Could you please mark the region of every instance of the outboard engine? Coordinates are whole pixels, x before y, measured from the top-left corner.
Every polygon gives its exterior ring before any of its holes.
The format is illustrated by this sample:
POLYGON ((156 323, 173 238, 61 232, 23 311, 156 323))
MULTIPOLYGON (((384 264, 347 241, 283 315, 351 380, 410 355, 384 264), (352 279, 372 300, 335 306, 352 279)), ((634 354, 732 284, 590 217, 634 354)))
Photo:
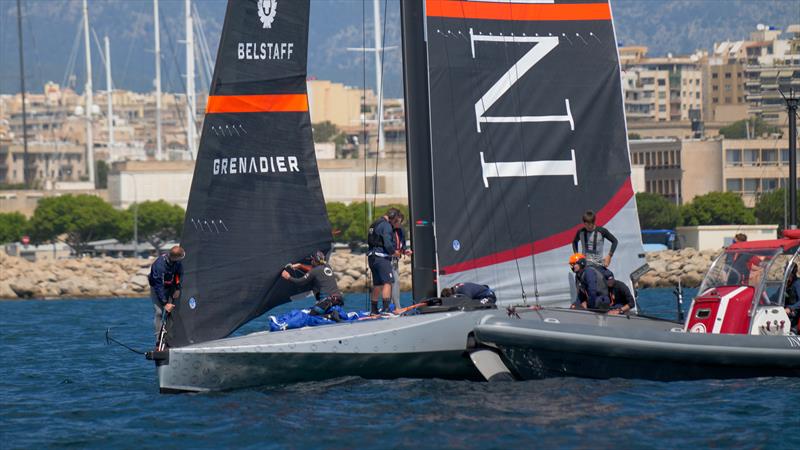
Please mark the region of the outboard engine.
POLYGON ((694 300, 684 331, 695 333, 732 334, 748 334, 751 316, 751 310, 755 289, 750 286, 721 286, 708 290, 694 300))

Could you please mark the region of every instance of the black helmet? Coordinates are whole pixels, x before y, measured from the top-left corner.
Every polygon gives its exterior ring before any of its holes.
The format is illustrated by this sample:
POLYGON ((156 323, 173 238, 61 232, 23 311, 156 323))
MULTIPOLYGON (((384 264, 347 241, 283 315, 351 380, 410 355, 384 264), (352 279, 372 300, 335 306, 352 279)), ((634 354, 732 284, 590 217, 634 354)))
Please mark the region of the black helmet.
POLYGON ((326 263, 325 255, 322 251, 318 250, 311 254, 310 258, 312 265, 322 265, 326 263))

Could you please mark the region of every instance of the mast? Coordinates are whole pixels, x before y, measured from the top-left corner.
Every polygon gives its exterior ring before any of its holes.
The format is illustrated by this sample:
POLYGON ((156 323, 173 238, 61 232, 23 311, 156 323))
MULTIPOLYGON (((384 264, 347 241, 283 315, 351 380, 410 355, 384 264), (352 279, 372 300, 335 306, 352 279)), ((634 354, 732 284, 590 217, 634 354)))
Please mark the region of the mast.
POLYGON ((94 163, 92 117, 93 97, 92 74, 91 55, 89 33, 88 11, 87 0, 83 0, 83 12, 85 49, 86 71, 86 83, 85 87, 86 103, 86 128, 87 164, 89 180, 94 186, 95 180, 95 170, 94 163))
POLYGON ((161 58, 160 51, 160 38, 159 11, 158 0, 153 0, 154 27, 155 39, 155 78, 156 100, 156 108, 155 112, 156 118, 156 160, 163 160, 162 149, 161 108, 161 77, 160 62, 161 58))
POLYGON ((194 49, 193 26, 191 11, 191 0, 185 0, 186 48, 186 95, 187 145, 193 160, 196 158, 197 147, 195 141, 196 137, 195 118, 196 102, 194 80, 195 76, 194 63, 194 49))
POLYGON ((28 153, 27 130, 26 96, 25 87, 24 62, 24 57, 22 31, 21 8, 21 0, 17 0, 17 11, 19 50, 20 72, 21 93, 22 97, 23 145, 23 175, 24 183, 26 188, 30 188, 30 177, 28 153))
POLYGON ((413 298, 420 299, 437 295, 435 249, 432 168, 431 164, 427 72, 427 55, 425 38, 423 1, 401 1, 401 17, 404 93, 406 101, 405 114, 406 120, 407 171, 409 191, 409 204, 411 220, 412 270, 413 298))
POLYGON ((379 0, 373 0, 374 14, 373 13, 374 27, 375 65, 376 81, 376 91, 378 98, 378 113, 376 119, 378 127, 378 150, 379 154, 384 151, 385 139, 383 124, 383 92, 381 56, 383 49, 381 39, 380 9, 379 0))
POLYGON ((796 124, 798 104, 798 99, 794 94, 794 90, 791 90, 789 98, 784 97, 787 105, 787 109, 789 125, 789 200, 790 218, 789 229, 797 229, 797 135, 797 124, 796 124))
POLYGON ((107 123, 109 139, 108 145, 111 147, 115 146, 114 133, 113 114, 112 89, 111 69, 110 50, 109 38, 106 35, 104 39, 105 48, 106 76, 107 98, 107 123))

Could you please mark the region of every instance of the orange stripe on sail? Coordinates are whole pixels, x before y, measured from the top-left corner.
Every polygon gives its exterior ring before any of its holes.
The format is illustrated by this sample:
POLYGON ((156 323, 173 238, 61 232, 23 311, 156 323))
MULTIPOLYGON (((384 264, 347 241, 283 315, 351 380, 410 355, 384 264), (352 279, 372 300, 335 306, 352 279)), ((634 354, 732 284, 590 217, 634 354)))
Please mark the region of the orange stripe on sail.
POLYGON ((426 14, 430 17, 439 17, 498 20, 529 21, 611 20, 611 13, 608 3, 566 4, 543 4, 480 2, 457 0, 428 0, 426 14))
POLYGON ((206 114, 221 113, 271 112, 303 112, 308 111, 308 103, 306 94, 265 94, 263 95, 237 95, 209 96, 206 110, 206 114))

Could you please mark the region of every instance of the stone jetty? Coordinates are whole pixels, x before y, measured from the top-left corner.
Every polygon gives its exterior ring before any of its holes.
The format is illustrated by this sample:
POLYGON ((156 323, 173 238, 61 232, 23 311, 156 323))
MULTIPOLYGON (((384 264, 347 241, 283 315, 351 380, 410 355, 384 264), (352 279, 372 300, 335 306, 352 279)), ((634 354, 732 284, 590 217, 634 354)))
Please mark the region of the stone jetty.
MULTIPOLYGON (((64 298, 145 297, 149 295, 147 276, 152 259, 85 258, 81 259, 49 260, 32 262, 0 253, 0 299, 37 298, 51 299, 64 298)), ((680 281, 686 287, 697 287, 711 263, 721 250, 704 250, 684 249, 677 251, 665 251, 647 254, 647 261, 653 270, 645 274, 640 280, 640 288, 674 286, 680 281)), ((366 255, 353 254, 348 251, 336 251, 331 258, 331 264, 337 274, 340 287, 344 292, 367 292, 368 282, 366 255)), ((407 291, 411 289, 411 275, 410 258, 402 258, 400 266, 401 289, 407 291)))
MULTIPOLYGON (((69 298, 144 297, 149 296, 149 287, 147 277, 153 259, 94 258, 51 260, 32 262, 0 253, 0 299, 13 299, 42 298, 46 299, 69 298)), ((338 276, 340 288, 346 292, 366 292, 368 284, 366 255, 360 254, 353 254, 348 251, 336 251, 331 258, 331 264, 338 276)), ((401 259, 400 270, 401 290, 411 290, 410 257, 401 259)))

